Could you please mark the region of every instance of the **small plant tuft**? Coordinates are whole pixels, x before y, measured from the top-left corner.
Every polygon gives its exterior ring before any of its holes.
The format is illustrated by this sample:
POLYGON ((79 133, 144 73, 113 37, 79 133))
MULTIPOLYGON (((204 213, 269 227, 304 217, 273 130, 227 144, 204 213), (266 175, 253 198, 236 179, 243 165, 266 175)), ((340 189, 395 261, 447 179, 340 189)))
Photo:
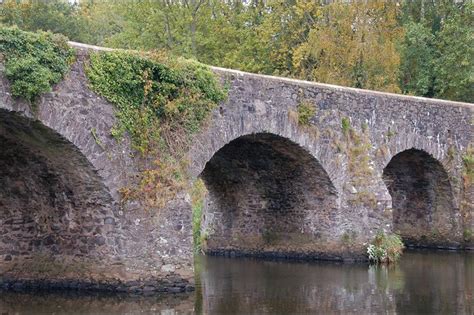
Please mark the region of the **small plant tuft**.
POLYGON ((315 115, 316 111, 316 109, 314 105, 308 101, 304 101, 297 105, 298 121, 298 125, 308 126, 310 123, 311 118, 315 115))
POLYGON ((351 128, 350 119, 347 117, 343 117, 341 121, 341 127, 344 135, 348 135, 351 128))
POLYGON ((392 263, 398 261, 403 251, 404 247, 403 243, 401 239, 398 235, 394 234, 386 234, 382 232, 378 232, 373 241, 368 245, 367 250, 368 257, 371 262, 378 264, 385 264, 392 263))
POLYGON ((474 240, 474 230, 467 228, 465 229, 464 229, 463 233, 463 237, 465 242, 469 242, 473 240, 474 240))

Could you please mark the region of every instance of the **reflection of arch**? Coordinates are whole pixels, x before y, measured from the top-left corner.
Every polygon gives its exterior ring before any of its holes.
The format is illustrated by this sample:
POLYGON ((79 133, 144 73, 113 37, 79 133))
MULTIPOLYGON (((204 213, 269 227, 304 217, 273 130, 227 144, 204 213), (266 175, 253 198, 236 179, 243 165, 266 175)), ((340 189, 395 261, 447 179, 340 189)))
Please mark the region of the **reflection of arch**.
POLYGON ((260 133, 242 136, 230 142, 217 151, 206 165, 201 175, 209 191, 204 211, 204 221, 203 226, 204 234, 210 234, 207 244, 207 252, 234 251, 258 255, 270 252, 285 253, 311 251, 313 246, 322 237, 328 237, 336 222, 337 206, 337 192, 327 173, 318 161, 308 152, 297 144, 283 137, 268 133, 260 133))
POLYGON ((394 231, 399 233, 406 242, 411 245, 428 246, 440 246, 453 244, 459 241, 460 227, 459 217, 455 210, 453 193, 448 174, 440 162, 424 151, 412 148, 401 152, 392 157, 383 172, 383 178, 392 197, 394 231))
MULTIPOLYGON (((99 257, 108 249, 106 232, 104 228, 105 218, 113 215, 111 207, 113 203, 109 192, 87 158, 72 144, 55 131, 37 121, 33 121, 18 114, 0 109, 0 179, 0 260, 15 263, 23 261, 33 261, 31 258, 37 255, 44 256, 76 256, 99 257)), ((30 270, 17 270, 19 274, 30 270)))

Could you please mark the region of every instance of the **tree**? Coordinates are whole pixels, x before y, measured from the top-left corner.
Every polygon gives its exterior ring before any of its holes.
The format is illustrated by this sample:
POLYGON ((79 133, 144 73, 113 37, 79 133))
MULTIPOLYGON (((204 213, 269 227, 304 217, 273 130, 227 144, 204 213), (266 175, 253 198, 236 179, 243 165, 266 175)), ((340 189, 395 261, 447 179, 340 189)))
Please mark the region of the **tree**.
POLYGON ((56 33, 61 33, 73 40, 82 41, 87 41, 88 39, 83 31, 86 28, 79 13, 78 6, 62 0, 30 0, 26 1, 6 0, 1 7, 0 22, 7 25, 15 25, 24 30, 33 31, 41 30, 46 31, 50 31, 56 33))
POLYGON ((431 97, 434 95, 434 71, 436 48, 434 44, 435 38, 430 29, 420 23, 409 22, 406 26, 406 32, 404 40, 401 46, 400 84, 403 93, 431 97))
POLYGON ((442 22, 442 28, 437 36, 436 48, 437 52, 434 70, 435 75, 434 84, 435 96, 441 98, 470 102, 474 102, 474 57, 473 10, 471 9, 466 11, 464 16, 462 11, 452 15, 451 18, 442 22))
POLYGON ((398 92, 398 71, 400 60, 396 45, 404 32, 397 22, 398 7, 393 3, 378 1, 364 3, 358 2, 349 4, 345 3, 333 3, 324 7, 322 15, 311 29, 308 36, 308 40, 297 47, 293 56, 293 62, 296 76, 304 79, 355 87, 394 92, 398 92))
POLYGON ((403 93, 432 97, 444 98, 462 101, 474 102, 474 39, 473 35, 474 17, 474 4, 469 1, 406 1, 401 18, 406 29, 406 34, 401 47, 402 60, 400 70, 400 86, 403 93))

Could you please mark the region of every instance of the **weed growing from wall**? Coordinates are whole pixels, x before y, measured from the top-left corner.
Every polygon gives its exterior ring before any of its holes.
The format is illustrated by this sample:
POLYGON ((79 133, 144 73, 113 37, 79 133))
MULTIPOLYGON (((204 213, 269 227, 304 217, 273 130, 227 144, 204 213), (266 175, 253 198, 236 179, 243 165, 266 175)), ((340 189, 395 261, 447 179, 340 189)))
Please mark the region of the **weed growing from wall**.
POLYGON ((315 117, 317 112, 317 108, 315 104, 308 100, 303 100, 297 105, 296 110, 290 109, 288 112, 288 117, 290 121, 310 135, 315 138, 319 138, 319 132, 316 126, 310 122, 315 117))
POLYGON ((474 231, 469 225, 469 222, 472 222, 473 218, 472 207, 472 186, 474 178, 474 148, 471 144, 467 148, 466 153, 462 155, 463 165, 463 171, 462 175, 463 179, 463 192, 460 205, 460 211, 464 222, 468 223, 464 228, 463 233, 463 237, 466 242, 470 242, 474 241, 474 231))
POLYGON ((349 118, 343 117, 341 120, 341 127, 345 141, 341 144, 338 144, 341 146, 341 150, 345 152, 348 158, 348 170, 351 175, 351 182, 353 186, 357 188, 357 197, 354 201, 358 203, 367 205, 371 207, 375 207, 377 200, 375 194, 371 191, 367 189, 367 179, 371 177, 373 173, 370 163, 370 151, 372 146, 368 134, 368 127, 362 128, 362 132, 359 132, 352 127, 349 118))
POLYGON ((308 126, 310 123, 311 118, 313 118, 316 112, 316 109, 314 105, 308 101, 304 101, 297 105, 298 123, 300 125, 308 126))
POLYGON ((191 192, 191 201, 193 213, 193 234, 194 248, 196 253, 200 252, 202 248, 201 228, 202 218, 202 212, 204 204, 204 199, 207 191, 204 183, 201 179, 197 179, 194 183, 191 192))
POLYGON ((52 85, 58 83, 64 76, 67 72, 74 58, 74 50, 68 46, 66 37, 48 32, 42 32, 34 33, 22 31, 15 27, 11 28, 4 27, 0 27, 0 63, 4 62, 5 74, 11 85, 11 89, 12 95, 23 98, 31 102, 42 93, 51 91, 52 85))
POLYGON ((470 146, 467 149, 466 153, 462 156, 464 167, 463 175, 465 188, 469 188, 472 183, 474 179, 474 147, 470 146))
POLYGON ((86 70, 91 88, 115 105, 118 123, 111 131, 113 136, 120 138, 126 131, 130 136, 133 147, 147 163, 144 167, 139 185, 122 189, 124 200, 132 199, 145 201, 150 207, 161 207, 186 185, 186 163, 184 156, 188 149, 192 135, 202 128, 211 111, 225 98, 226 94, 208 67, 195 61, 171 58, 157 53, 143 53, 124 51, 96 52, 90 54, 90 62, 86 70))

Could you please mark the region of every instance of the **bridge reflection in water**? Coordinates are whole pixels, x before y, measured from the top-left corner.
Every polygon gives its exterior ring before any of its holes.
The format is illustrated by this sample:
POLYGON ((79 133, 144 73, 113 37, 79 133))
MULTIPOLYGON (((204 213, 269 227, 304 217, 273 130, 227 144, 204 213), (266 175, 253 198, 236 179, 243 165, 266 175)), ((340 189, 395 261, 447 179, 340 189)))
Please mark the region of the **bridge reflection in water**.
POLYGON ((371 266, 363 264, 307 263, 224 258, 220 257, 198 257, 196 265, 197 292, 186 295, 146 296, 63 293, 1 292, 0 297, 0 314, 66 313, 71 314, 201 314, 253 314, 350 313, 369 314, 373 313, 404 314, 434 313, 453 314, 472 314, 474 310, 474 252, 425 252, 406 252, 400 264, 388 268, 371 266))

